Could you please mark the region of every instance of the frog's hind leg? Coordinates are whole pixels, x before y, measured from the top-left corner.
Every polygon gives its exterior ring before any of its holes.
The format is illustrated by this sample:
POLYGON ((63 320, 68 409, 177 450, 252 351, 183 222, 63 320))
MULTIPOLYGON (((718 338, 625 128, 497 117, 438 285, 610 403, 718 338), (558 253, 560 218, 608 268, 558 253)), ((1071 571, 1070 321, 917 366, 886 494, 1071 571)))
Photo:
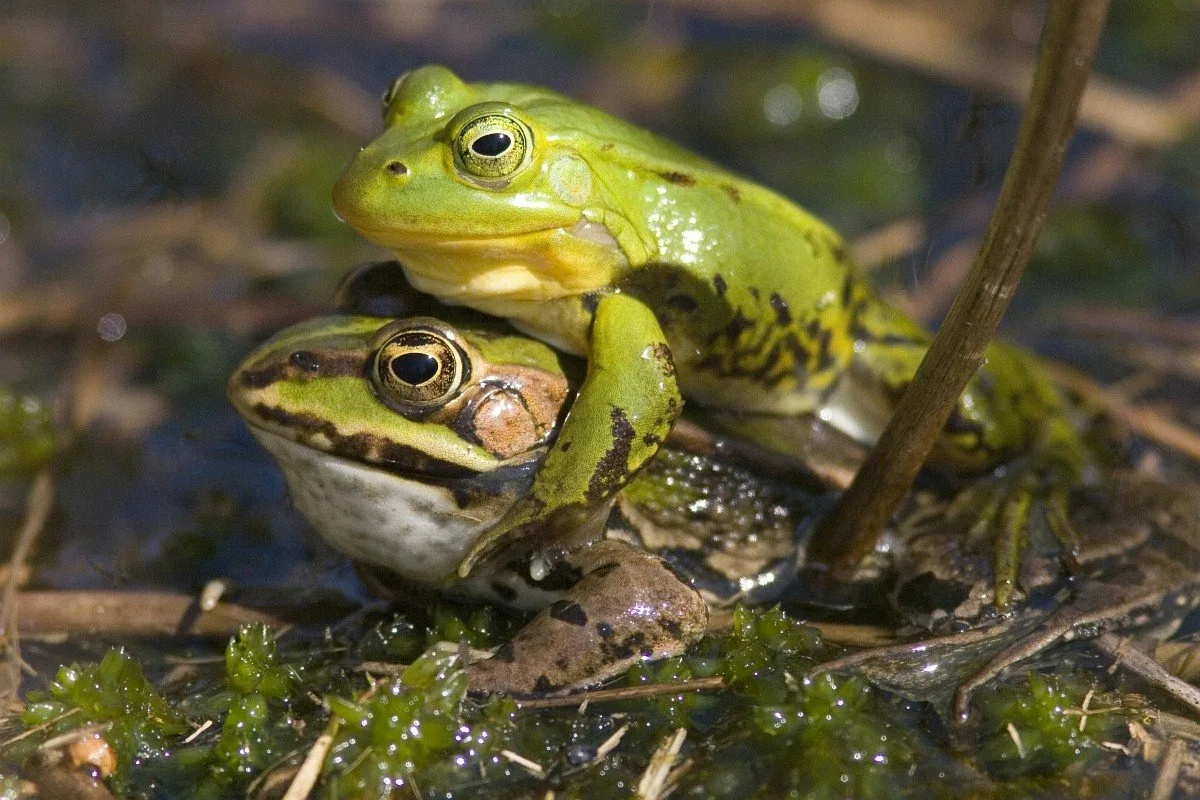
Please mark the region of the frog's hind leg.
POLYGON ((706 632, 708 608, 697 592, 681 580, 659 559, 626 543, 604 540, 572 553, 567 559, 583 576, 490 657, 467 667, 472 691, 501 691, 519 695, 565 693, 619 675, 638 660, 679 655, 706 632))

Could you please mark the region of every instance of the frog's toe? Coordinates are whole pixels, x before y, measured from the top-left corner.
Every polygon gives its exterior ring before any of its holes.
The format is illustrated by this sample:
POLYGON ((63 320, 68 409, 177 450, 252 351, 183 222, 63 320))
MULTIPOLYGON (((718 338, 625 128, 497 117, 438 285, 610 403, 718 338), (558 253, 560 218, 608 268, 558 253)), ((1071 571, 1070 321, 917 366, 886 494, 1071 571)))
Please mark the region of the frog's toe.
POLYGON ((1008 613, 1021 598, 1021 574, 1029 543, 1035 534, 1034 527, 1044 520, 1044 530, 1050 534, 1059 559, 1069 573, 1077 570, 1081 541, 1068 517, 1069 488, 1058 484, 1047 485, 1033 473, 1021 472, 983 482, 964 490, 951 506, 951 517, 966 524, 966 549, 982 551, 990 548, 993 572, 993 604, 999 612, 1008 613))

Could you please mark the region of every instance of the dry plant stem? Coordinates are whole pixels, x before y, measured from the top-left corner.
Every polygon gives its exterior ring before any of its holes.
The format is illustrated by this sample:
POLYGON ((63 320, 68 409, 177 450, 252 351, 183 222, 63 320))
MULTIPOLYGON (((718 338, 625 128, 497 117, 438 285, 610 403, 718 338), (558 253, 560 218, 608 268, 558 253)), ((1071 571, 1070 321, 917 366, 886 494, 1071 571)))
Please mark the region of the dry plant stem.
POLYGON ((1150 795, 1148 800, 1170 800, 1175 791, 1187 749, 1187 744, 1183 739, 1170 738, 1163 757, 1150 795))
POLYGON ((668 788, 668 777, 687 735, 687 728, 677 728, 659 747, 652 756, 636 789, 636 797, 640 800, 658 800, 666 795, 668 788))
POLYGON ((1027 264, 1053 192, 1107 10, 1107 0, 1053 0, 1047 16, 1029 104, 1023 116, 1017 142, 984 243, 948 315, 873 452, 816 536, 810 554, 815 560, 844 569, 853 566, 874 547, 889 518, 923 464, 970 377, 975 373, 1027 264))
POLYGON ((246 623, 262 622, 277 629, 294 624, 329 624, 337 621, 346 609, 313 603, 289 607, 278 605, 263 609, 225 602, 219 603, 209 612, 196 613, 196 598, 190 594, 165 592, 65 591, 37 591, 18 593, 15 602, 20 614, 22 631, 26 637, 77 633, 159 637, 168 636, 197 636, 223 638, 233 635, 246 623))
POLYGON ((2 597, 0 597, 0 639, 9 636, 10 622, 13 618, 14 604, 17 594, 17 579, 37 537, 44 526, 53 504, 53 482, 49 470, 44 469, 36 476, 27 496, 26 516, 10 560, 8 573, 9 579, 5 584, 2 597))
POLYGON ((1200 460, 1200 433, 1189 427, 1163 416, 1148 408, 1129 402, 1122 394, 1099 384, 1085 374, 1068 366, 1054 362, 1046 362, 1048 371, 1056 382, 1101 405, 1122 424, 1134 432, 1163 446, 1196 460, 1200 460))
POLYGON ((310 795, 320 776, 321 769, 334 741, 339 725, 338 720, 333 720, 313 744, 283 797, 282 800, 303 800, 310 795))
POLYGON ((46 522, 53 503, 54 489, 50 471, 44 468, 36 477, 28 493, 26 515, 10 560, 8 574, 0 601, 0 646, 3 652, 3 665, 0 669, 0 699, 8 701, 16 697, 20 689, 21 677, 21 660, 18 636, 16 607, 14 601, 17 595, 17 582, 22 572, 22 568, 46 522))
POLYGON ((720 676, 700 678, 681 683, 657 684, 642 686, 597 690, 558 697, 543 698, 517 701, 519 710, 574 706, 585 702, 589 703, 643 698, 687 692, 723 688, 725 683, 720 676))
POLYGON ((1112 633, 1104 633, 1094 641, 1098 649, 1114 658, 1121 666, 1130 670, 1149 682, 1167 692, 1196 711, 1200 713, 1200 689, 1177 678, 1169 673, 1156 661, 1130 644, 1129 640, 1112 633))

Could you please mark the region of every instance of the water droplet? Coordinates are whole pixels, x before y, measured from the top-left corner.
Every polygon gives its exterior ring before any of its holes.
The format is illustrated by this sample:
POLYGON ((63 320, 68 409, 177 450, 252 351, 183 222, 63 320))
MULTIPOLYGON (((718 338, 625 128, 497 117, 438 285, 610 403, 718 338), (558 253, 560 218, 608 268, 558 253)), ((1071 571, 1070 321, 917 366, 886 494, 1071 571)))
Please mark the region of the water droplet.
POLYGON ((779 126, 785 126, 791 124, 797 120, 802 112, 803 102, 800 92, 790 84, 780 84, 770 89, 764 94, 762 104, 764 117, 770 122, 779 126))
POLYGON ((114 342, 123 338, 127 330, 127 323, 125 319, 121 314, 115 313, 108 313, 101 317, 97 324, 97 331, 101 339, 108 342, 114 342))
POLYGON ((831 119, 846 119, 855 112, 859 103, 859 96, 856 83, 852 74, 841 67, 831 67, 823 72, 818 79, 818 104, 823 115, 831 119))

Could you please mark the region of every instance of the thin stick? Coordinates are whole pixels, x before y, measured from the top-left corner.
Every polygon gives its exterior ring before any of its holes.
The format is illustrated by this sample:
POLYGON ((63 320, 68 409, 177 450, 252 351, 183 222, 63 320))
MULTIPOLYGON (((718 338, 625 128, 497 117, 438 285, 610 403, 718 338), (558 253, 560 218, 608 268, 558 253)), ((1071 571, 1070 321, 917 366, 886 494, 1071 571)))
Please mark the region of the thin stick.
POLYGON ((312 603, 290 607, 281 604, 262 608, 221 601, 210 611, 196 614, 196 597, 181 592, 101 591, 27 591, 16 594, 15 603, 20 615, 22 632, 26 637, 77 633, 159 637, 192 636, 223 638, 235 634, 245 623, 262 622, 277 629, 294 624, 331 624, 348 613, 348 605, 312 603))
POLYGON ((13 618, 14 604, 17 594, 17 583, 24 563, 28 556, 34 542, 44 527, 53 503, 53 482, 49 470, 43 469, 36 477, 27 495, 26 512, 24 523, 17 538, 17 543, 10 558, 8 574, 0 601, 0 638, 8 636, 10 622, 13 618))
POLYGON ((0 600, 0 649, 3 653, 4 664, 0 685, 0 699, 8 700, 14 698, 20 690, 21 659, 20 654, 15 599, 22 569, 36 541, 44 527, 53 504, 54 493, 53 482, 49 469, 43 469, 37 475, 28 493, 25 518, 9 562, 8 573, 0 600))
POLYGON ((1051 199, 1107 10, 1108 0, 1053 0, 1048 13, 1030 99, 1021 124, 1017 142, 984 243, 950 311, 876 447, 813 540, 811 553, 815 560, 843 569, 851 568, 874 548, 881 532, 926 459, 964 387, 976 370, 1024 271, 1051 199))
POLYGON ((1174 794, 1187 749, 1187 744, 1183 739, 1171 738, 1168 743, 1157 774, 1150 796, 1150 800, 1169 800, 1174 794))
POLYGON ((308 797, 320 776, 321 769, 330 750, 339 726, 336 719, 331 721, 326 729, 313 744, 283 797, 282 800, 303 800, 308 797))
POLYGON ((665 796, 668 776, 681 749, 687 734, 686 728, 679 728, 659 746, 652 756, 643 774, 636 790, 636 795, 639 800, 658 800, 665 796))
POLYGON ((643 698, 685 692, 724 688, 724 681, 720 676, 700 678, 685 682, 605 689, 564 696, 516 701, 519 709, 532 709, 561 707, 577 705, 583 702, 601 702, 643 698))
POLYGON ((1121 423, 1134 432, 1162 446, 1200 461, 1200 432, 1164 416, 1144 406, 1129 402, 1121 393, 1101 385, 1082 372, 1065 365, 1046 361, 1047 369, 1054 381, 1083 396, 1094 400, 1121 423))
POLYGON ((1094 644, 1098 649, 1116 659, 1118 663, 1154 685, 1167 692, 1200 713, 1200 689, 1173 676, 1151 657, 1132 646, 1127 646, 1129 640, 1112 633, 1105 633, 1096 639, 1094 644))

